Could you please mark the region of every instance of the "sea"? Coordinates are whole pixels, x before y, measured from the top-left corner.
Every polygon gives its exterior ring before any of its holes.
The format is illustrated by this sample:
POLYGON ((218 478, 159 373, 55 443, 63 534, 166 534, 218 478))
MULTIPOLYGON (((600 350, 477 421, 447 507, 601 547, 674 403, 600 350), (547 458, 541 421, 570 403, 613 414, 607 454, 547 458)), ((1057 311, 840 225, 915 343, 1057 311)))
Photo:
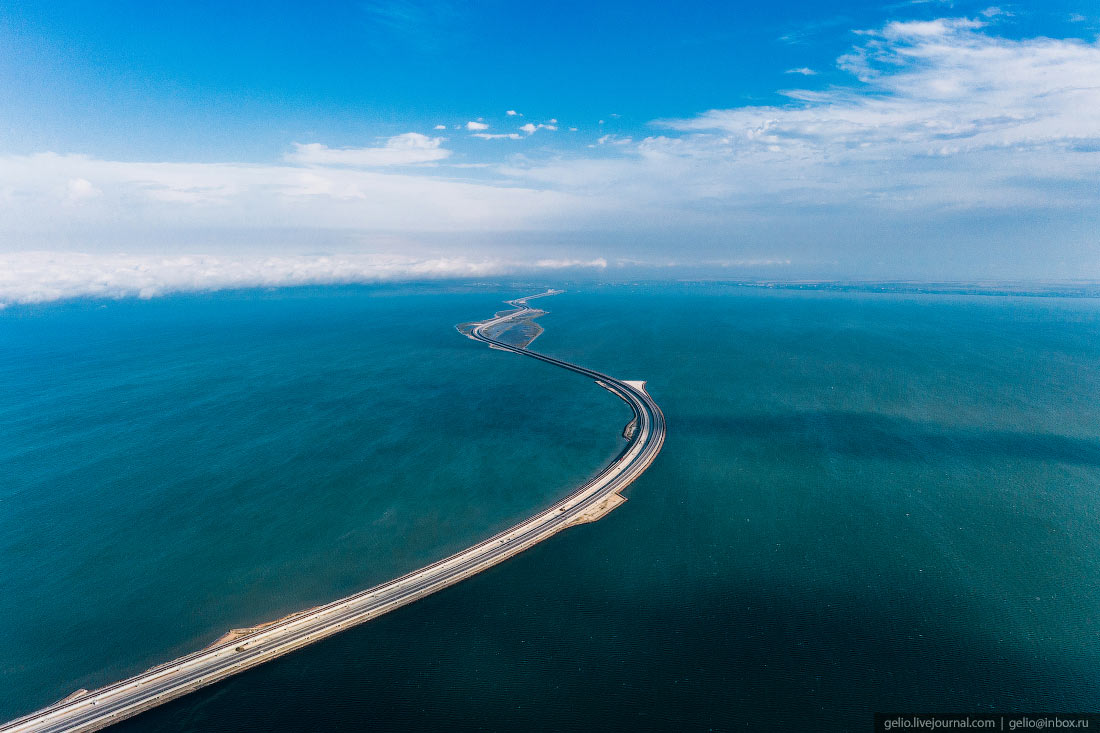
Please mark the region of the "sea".
MULTIPOLYGON (((643 379, 668 419, 667 442, 656 462, 626 493, 628 501, 599 522, 571 528, 512 560, 429 598, 117 725, 118 731, 602 731, 870 730, 874 712, 1097 711, 1100 695, 1100 298, 1021 294, 884 292, 869 288, 762 287, 727 283, 551 284, 567 292, 537 301, 544 329, 531 348, 626 379, 643 379)), ((395 577, 474 543, 554 502, 598 471, 623 448, 627 405, 579 375, 468 340, 454 327, 506 308, 501 301, 545 290, 546 283, 499 282, 290 288, 10 306, 0 311, 0 718, 5 720, 202 647, 229 630, 270 621, 395 577)))

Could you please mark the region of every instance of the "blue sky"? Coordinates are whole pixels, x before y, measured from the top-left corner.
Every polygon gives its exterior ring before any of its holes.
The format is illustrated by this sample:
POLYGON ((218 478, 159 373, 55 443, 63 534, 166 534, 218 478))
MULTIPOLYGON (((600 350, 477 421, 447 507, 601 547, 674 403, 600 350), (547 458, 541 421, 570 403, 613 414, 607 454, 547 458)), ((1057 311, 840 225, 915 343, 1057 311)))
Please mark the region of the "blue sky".
POLYGON ((352 3, 5 3, 0 9, 0 214, 0 286, 10 300, 49 299, 63 279, 110 281, 126 293, 138 286, 115 273, 142 266, 186 282, 194 262, 219 262, 227 282, 280 281, 305 266, 314 279, 385 277, 506 273, 521 270, 708 274, 715 277, 927 278, 1100 278, 1100 45, 1100 9, 1083 2, 1001 4, 953 2, 832 3, 518 3, 402 0, 352 3))

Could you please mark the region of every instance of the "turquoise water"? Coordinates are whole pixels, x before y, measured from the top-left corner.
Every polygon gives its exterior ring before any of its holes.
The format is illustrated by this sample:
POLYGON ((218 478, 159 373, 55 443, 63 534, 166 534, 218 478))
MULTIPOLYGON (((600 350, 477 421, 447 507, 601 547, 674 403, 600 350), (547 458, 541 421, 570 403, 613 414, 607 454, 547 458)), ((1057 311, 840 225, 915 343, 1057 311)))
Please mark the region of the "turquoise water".
MULTIPOLYGON (((668 419, 668 441, 657 463, 628 491, 629 501, 602 521, 569 530, 506 564, 419 603, 123 724, 119 730, 428 729, 515 730, 776 729, 867 730, 874 710, 1091 710, 1100 696, 1100 300, 774 291, 714 285, 592 288, 546 299, 537 349, 626 378, 645 378, 668 419)), ((0 314, 4 336, 1 461, 13 469, 3 488, 0 612, 14 633, 0 636, 4 713, 10 715, 204 643, 230 626, 271 618, 389 577, 473 540, 551 500, 594 471, 620 447, 627 408, 585 380, 463 340, 452 324, 489 314, 518 291, 431 293, 347 288, 53 307, 0 314)))
POLYGON ((509 359, 459 335, 453 324, 497 310, 501 295, 403 295, 355 289, 323 293, 291 292, 65 306, 1 315, 5 346, 0 367, 0 461, 6 477, 0 490, 0 615, 6 627, 0 638, 0 717, 7 718, 85 687, 96 686, 205 645, 230 628, 267 621, 389 579, 464 547, 548 504, 593 473, 625 444, 618 435, 631 412, 614 397, 547 366, 509 359))

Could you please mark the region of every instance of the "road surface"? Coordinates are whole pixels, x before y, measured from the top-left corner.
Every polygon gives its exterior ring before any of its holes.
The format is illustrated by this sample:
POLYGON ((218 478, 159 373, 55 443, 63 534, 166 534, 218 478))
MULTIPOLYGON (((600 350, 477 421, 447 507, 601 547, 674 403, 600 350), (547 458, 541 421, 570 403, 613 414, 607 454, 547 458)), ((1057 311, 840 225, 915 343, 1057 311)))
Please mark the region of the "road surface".
POLYGON ((554 294, 554 291, 507 302, 516 308, 470 327, 466 335, 496 348, 537 359, 589 377, 625 401, 635 413, 631 441, 618 457, 595 477, 555 505, 478 544, 407 575, 319 607, 295 614, 229 641, 225 641, 92 692, 80 691, 46 708, 0 726, 0 733, 17 733, 98 730, 190 692, 374 618, 472 576, 515 555, 571 525, 596 520, 623 500, 618 494, 648 468, 662 447, 666 430, 663 414, 644 388, 644 382, 625 381, 500 341, 490 335, 494 328, 530 317, 538 312, 526 304, 531 298, 554 294))

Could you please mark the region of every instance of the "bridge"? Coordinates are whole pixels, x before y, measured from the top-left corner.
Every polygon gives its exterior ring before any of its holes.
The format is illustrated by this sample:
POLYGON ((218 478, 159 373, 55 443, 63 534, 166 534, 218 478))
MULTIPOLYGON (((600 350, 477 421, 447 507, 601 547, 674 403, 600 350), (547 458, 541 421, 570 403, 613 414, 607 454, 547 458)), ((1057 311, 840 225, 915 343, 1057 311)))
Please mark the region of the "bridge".
POLYGON ((624 433, 630 441, 620 454, 596 476, 552 506, 482 542, 401 577, 332 602, 258 627, 230 634, 209 647, 158 666, 140 674, 93 691, 81 690, 50 706, 0 726, 0 733, 50 733, 98 730, 384 614, 461 581, 518 554, 569 526, 596 520, 624 501, 621 492, 648 468, 661 449, 666 432, 663 414, 645 389, 644 382, 622 380, 505 342, 492 334, 506 324, 521 322, 541 313, 528 305, 530 299, 555 294, 555 290, 537 295, 506 302, 515 308, 469 327, 465 334, 494 348, 536 359, 588 377, 626 402, 634 412, 634 418, 624 433))

